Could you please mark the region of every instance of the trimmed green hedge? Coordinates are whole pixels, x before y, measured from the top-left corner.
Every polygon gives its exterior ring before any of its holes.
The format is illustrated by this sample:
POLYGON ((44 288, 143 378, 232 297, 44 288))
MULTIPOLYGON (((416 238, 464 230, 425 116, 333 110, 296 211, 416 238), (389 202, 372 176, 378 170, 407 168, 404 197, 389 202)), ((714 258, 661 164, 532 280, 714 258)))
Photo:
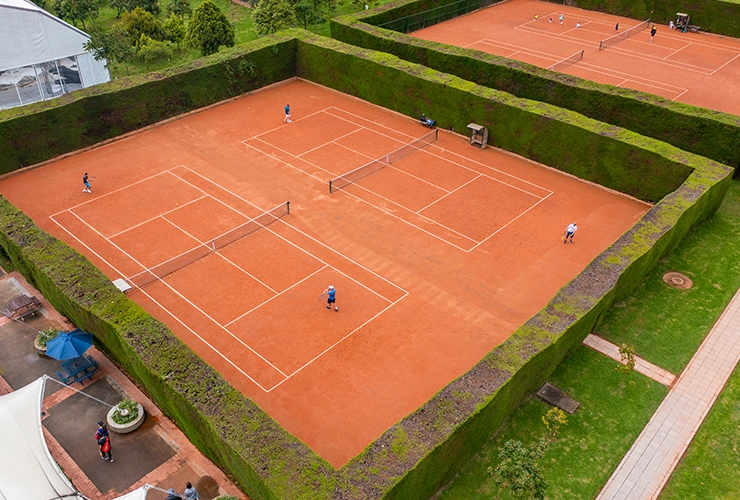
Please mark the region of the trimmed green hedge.
POLYGON ((216 103, 291 77, 295 74, 295 41, 291 36, 267 40, 263 39, 179 67, 118 80, 67 94, 59 98, 1 111, 0 121, 0 174, 38 163, 194 110, 216 103))
MULTIPOLYGON (((427 499, 455 474, 459 463, 472 456, 522 398, 541 384, 571 348, 579 344, 614 298, 628 292, 663 255, 677 244, 690 227, 717 210, 732 175, 728 167, 648 138, 546 104, 527 101, 383 54, 358 48, 296 30, 259 41, 263 49, 275 42, 285 59, 296 61, 291 73, 414 117, 424 110, 462 131, 471 117, 494 130, 494 140, 506 149, 647 199, 660 200, 641 220, 575 278, 542 310, 468 372, 446 386, 418 410, 398 422, 343 468, 337 471, 226 382, 166 328, 114 288, 105 276, 80 254, 43 231, 5 199, 0 198, 0 245, 16 266, 64 315, 96 336, 97 342, 131 374, 204 453, 229 472, 253 499, 427 499)), ((117 93, 105 89, 109 106, 125 118, 131 95, 141 93, 150 82, 131 82, 117 93)), ((235 51, 210 60, 212 75, 224 74, 244 53, 235 51)), ((187 82, 187 73, 175 72, 182 87, 213 84, 195 69, 192 82, 187 82)), ((97 100, 97 94, 71 101, 72 108, 84 108, 86 99, 97 100)), ((18 118, 24 124, 35 115, 25 114, 18 118)), ((18 129, 21 136, 30 133, 26 126, 18 129)), ((71 142, 71 151, 82 147, 71 142)))
MULTIPOLYGON (((734 167, 740 166, 740 117, 674 102, 651 94, 602 84, 547 70, 525 63, 478 51, 417 39, 411 36, 379 28, 374 25, 418 11, 439 6, 440 2, 433 0, 402 0, 365 13, 338 17, 331 20, 331 33, 334 38, 349 44, 389 53, 418 64, 527 99, 544 102, 666 142, 680 148, 734 167)), ((447 127, 448 123, 438 120, 441 126, 447 127)))

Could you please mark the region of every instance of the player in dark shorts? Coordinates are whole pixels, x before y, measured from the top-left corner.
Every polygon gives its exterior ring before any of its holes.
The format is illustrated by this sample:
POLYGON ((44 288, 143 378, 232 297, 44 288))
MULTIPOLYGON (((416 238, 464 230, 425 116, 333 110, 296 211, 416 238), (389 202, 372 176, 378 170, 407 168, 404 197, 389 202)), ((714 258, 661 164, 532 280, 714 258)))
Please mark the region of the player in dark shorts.
POLYGON ((88 178, 88 174, 86 171, 83 177, 83 183, 84 187, 82 192, 91 193, 91 186, 88 178))
POLYGON ((327 295, 327 309, 331 309, 333 304, 335 311, 338 311, 338 307, 336 303, 336 291, 335 287, 330 285, 323 293, 327 295))

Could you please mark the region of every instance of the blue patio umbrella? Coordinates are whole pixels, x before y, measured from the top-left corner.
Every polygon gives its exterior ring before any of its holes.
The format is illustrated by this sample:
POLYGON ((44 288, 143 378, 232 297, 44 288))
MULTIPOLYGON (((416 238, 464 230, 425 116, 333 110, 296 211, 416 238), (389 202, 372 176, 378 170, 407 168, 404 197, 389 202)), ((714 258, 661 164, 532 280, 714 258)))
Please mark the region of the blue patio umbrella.
POLYGON ((47 348, 46 355, 55 359, 64 360, 76 358, 80 356, 92 346, 92 335, 79 329, 69 332, 62 332, 53 339, 47 342, 47 348))

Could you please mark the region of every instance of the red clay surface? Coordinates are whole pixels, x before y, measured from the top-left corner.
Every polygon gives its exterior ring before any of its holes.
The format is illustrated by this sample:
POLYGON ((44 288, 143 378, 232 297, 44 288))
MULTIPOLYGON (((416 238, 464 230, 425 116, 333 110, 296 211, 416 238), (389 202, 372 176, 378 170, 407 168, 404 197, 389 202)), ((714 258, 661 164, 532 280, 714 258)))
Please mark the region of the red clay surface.
POLYGON ((131 276, 201 244, 290 199, 292 214, 128 296, 160 319, 236 387, 333 465, 341 467, 393 424, 425 403, 435 392, 473 366, 531 316, 644 213, 647 205, 497 150, 472 148, 464 137, 441 131, 438 142, 344 189, 329 195, 328 180, 428 133, 417 121, 298 79, 118 140, 113 143, 0 180, 0 191, 44 228, 84 253, 112 279, 131 276), (319 295, 329 284, 336 286, 339 311, 327 310, 319 295), (566 224, 579 222, 574 244, 564 245, 559 238, 566 224), (86 171, 95 176, 92 195, 81 192, 81 175, 86 171), (283 125, 282 108, 288 102, 294 109, 294 123, 283 125))
POLYGON ((658 24, 655 38, 650 44, 650 28, 599 52, 599 42, 616 34, 615 26, 618 21, 620 33, 642 21, 545 2, 530 0, 512 0, 417 31, 410 35, 420 38, 473 49, 515 59, 546 68, 584 49, 584 58, 575 64, 556 70, 594 81, 656 94, 671 100, 740 115, 740 39, 704 33, 683 33, 658 24), (564 14, 564 25, 559 23, 560 14, 564 14))

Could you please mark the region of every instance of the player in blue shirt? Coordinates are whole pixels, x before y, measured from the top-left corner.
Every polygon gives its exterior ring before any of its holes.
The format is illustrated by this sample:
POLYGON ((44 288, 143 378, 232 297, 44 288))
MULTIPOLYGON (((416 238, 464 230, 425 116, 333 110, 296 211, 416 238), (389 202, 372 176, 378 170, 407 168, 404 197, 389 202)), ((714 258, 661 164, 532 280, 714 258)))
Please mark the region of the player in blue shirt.
POLYGON ((321 295, 327 294, 327 309, 331 309, 333 303, 335 311, 338 311, 338 307, 336 303, 336 291, 335 287, 330 285, 321 295))
POLYGON ((285 113, 284 123, 290 123, 292 122, 291 117, 290 105, 288 104, 287 104, 284 109, 285 113))

